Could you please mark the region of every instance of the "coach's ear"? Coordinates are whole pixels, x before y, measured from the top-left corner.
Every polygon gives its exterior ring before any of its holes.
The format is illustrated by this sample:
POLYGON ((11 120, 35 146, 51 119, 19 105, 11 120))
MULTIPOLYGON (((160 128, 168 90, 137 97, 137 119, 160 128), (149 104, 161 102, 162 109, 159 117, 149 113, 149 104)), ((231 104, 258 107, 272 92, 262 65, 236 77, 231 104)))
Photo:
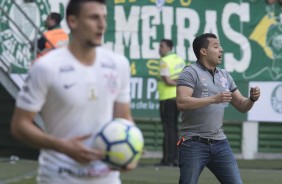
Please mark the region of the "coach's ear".
POLYGON ((200 49, 200 54, 204 56, 208 55, 207 54, 207 49, 203 48, 200 49))

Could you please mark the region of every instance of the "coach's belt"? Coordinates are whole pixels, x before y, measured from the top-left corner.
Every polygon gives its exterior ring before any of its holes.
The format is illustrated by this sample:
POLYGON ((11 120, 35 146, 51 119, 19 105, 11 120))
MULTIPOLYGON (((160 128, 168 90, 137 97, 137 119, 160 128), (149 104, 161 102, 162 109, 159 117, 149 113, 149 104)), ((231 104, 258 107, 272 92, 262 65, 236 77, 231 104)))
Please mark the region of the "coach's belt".
POLYGON ((208 138, 203 138, 199 136, 192 136, 190 139, 190 140, 195 141, 196 141, 210 145, 214 143, 216 140, 208 138))

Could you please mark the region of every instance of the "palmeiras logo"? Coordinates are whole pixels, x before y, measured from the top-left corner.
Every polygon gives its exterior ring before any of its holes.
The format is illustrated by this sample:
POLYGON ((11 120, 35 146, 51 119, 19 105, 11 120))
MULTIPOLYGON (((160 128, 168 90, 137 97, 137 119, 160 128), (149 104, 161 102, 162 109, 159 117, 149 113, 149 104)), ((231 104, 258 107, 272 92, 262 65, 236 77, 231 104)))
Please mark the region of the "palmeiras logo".
MULTIPOLYGON (((0 43, 1 41, 0 50, 0 56, 1 60, 5 62, 10 68, 11 72, 20 73, 25 72, 29 67, 31 62, 34 58, 32 47, 30 43, 34 42, 39 36, 37 31, 27 19, 23 14, 11 0, 0 0, 0 6, 2 11, 0 11, 0 43)), ((47 0, 41 0, 27 1, 22 0, 18 1, 14 1, 20 6, 21 9, 42 32, 45 28, 45 21, 50 11, 50 6, 47 0)))
POLYGON ((273 91, 271 95, 271 104, 274 111, 280 114, 282 114, 282 84, 281 84, 277 86, 276 86, 273 91))

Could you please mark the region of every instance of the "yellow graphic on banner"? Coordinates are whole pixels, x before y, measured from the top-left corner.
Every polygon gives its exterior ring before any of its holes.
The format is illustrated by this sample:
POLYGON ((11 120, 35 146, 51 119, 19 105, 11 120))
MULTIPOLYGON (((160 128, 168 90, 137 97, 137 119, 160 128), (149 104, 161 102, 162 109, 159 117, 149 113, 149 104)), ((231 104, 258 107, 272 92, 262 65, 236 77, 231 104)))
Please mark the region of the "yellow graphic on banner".
POLYGON ((187 1, 183 0, 180 0, 182 6, 189 6, 191 4, 192 0, 185 0, 187 1))
MULTIPOLYGON (((172 3, 176 0, 165 0, 166 3, 172 3)), ((155 0, 149 0, 153 3, 155 3, 157 1, 155 0)))
POLYGON ((137 74, 136 65, 135 61, 133 61, 130 65, 131 71, 131 75, 136 75, 137 74))
POLYGON ((252 33, 249 38, 252 40, 256 41, 264 50, 266 54, 269 58, 273 59, 273 55, 271 49, 268 47, 266 42, 267 34, 268 31, 270 26, 277 23, 278 22, 274 19, 276 18, 269 18, 268 14, 267 16, 266 14, 262 19, 257 25, 252 33))
POLYGON ((136 0, 114 0, 115 5, 116 4, 125 3, 128 1, 130 3, 138 1, 136 0))

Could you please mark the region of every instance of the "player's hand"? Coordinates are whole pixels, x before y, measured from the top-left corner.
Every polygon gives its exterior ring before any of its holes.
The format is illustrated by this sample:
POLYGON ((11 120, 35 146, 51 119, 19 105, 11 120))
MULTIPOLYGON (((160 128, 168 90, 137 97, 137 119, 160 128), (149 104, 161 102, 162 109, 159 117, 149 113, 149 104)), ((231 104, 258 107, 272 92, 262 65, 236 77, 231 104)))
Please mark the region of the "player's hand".
POLYGON ((232 100, 232 93, 228 91, 224 91, 224 92, 218 94, 214 96, 214 103, 218 103, 229 102, 232 100))
POLYGON ((110 168, 113 170, 117 170, 122 172, 129 171, 130 171, 136 168, 138 164, 139 163, 132 163, 126 166, 127 167, 115 168, 110 168))
POLYGON ((71 139, 64 141, 64 143, 62 152, 64 153, 73 159, 82 164, 87 164, 95 160, 99 160, 99 159, 103 158, 104 155, 103 152, 96 149, 86 147, 83 143, 83 141, 91 137, 91 134, 87 134, 89 135, 86 135, 75 137, 71 139))
POLYGON ((128 165, 127 166, 125 169, 125 171, 129 171, 135 169, 136 168, 138 164, 136 163, 132 163, 128 165))
POLYGON ((250 92, 250 97, 253 101, 257 101, 259 99, 260 95, 260 88, 256 86, 257 87, 251 87, 250 92))

